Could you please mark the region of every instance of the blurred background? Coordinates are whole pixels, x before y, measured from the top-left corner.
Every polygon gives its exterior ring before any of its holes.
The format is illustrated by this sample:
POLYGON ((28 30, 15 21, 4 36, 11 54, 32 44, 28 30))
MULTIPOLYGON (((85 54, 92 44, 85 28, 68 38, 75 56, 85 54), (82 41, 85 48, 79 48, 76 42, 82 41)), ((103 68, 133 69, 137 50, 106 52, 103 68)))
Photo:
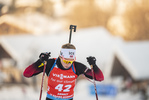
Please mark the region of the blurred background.
MULTIPOLYGON (((61 45, 68 43, 70 30, 69 29, 70 24, 77 25, 77 31, 72 33, 72 43, 77 47, 77 61, 84 63, 85 65, 89 67, 85 57, 90 56, 96 56, 98 67, 102 70, 105 77, 105 80, 101 82, 96 82, 98 95, 99 99, 106 100, 149 100, 149 29, 149 0, 0 0, 0 100, 36 100, 39 98, 42 74, 29 78, 24 78, 23 73, 24 69, 37 60, 41 52, 51 52, 51 57, 58 57, 61 45)), ((96 100, 94 87, 92 83, 84 78, 83 76, 79 76, 76 84, 74 100, 96 100)), ((44 89, 42 97, 42 100, 45 100, 46 95, 47 77, 45 77, 44 84, 44 89)))

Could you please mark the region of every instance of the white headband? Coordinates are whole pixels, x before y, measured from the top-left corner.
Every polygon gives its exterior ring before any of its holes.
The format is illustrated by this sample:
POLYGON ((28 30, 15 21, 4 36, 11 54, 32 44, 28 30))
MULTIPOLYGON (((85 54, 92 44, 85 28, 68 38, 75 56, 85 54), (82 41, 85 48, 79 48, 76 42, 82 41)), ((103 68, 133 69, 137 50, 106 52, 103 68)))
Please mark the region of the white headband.
POLYGON ((74 59, 75 59, 76 50, 74 49, 66 49, 62 48, 60 52, 60 56, 65 58, 74 59))

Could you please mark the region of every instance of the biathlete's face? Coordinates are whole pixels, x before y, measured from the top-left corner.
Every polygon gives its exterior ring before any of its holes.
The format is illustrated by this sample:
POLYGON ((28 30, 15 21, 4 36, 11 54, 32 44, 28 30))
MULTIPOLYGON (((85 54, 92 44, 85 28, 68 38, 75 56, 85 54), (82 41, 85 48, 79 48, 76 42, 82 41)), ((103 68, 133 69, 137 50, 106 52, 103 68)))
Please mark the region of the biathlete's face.
POLYGON ((75 60, 73 59, 66 58, 60 57, 61 61, 61 63, 65 69, 68 69, 72 64, 75 60))

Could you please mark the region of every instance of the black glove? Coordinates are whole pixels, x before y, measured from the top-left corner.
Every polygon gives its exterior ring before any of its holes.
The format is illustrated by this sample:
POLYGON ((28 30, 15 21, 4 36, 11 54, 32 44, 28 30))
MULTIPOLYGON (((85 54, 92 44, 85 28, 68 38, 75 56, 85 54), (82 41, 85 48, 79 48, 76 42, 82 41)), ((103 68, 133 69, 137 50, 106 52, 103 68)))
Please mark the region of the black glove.
POLYGON ((90 64, 88 65, 95 65, 96 63, 96 58, 91 56, 90 56, 86 58, 88 63, 90 64))
POLYGON ((44 52, 46 53, 41 53, 39 56, 41 62, 47 61, 50 56, 51 52, 44 52))

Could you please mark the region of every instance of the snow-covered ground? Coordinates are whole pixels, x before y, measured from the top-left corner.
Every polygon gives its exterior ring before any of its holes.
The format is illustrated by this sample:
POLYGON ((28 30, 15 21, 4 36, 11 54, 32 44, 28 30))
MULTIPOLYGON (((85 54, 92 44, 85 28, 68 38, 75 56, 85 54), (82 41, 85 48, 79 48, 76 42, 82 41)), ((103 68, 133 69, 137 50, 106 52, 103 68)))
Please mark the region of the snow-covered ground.
MULTIPOLYGON (((34 90, 33 87, 25 86, 21 87, 23 86, 19 86, 15 85, 17 86, 7 87, 2 87, 0 90, 0 100, 38 100, 39 98, 39 92, 34 90)), ((45 97, 45 92, 43 92, 43 98, 45 98, 44 95, 45 97)))
MULTIPOLYGON (((39 85, 39 90, 38 88, 36 92, 33 87, 27 86, 20 86, 14 85, 16 86, 8 87, 1 87, 0 90, 0 100, 38 100, 39 98, 40 91, 40 87, 39 85)), ((86 80, 82 80, 80 81, 76 84, 74 100, 96 100, 96 99, 95 95, 91 94, 90 93, 89 86, 93 84, 92 83, 86 80)), ((133 94, 129 91, 124 91, 126 92, 118 92, 116 96, 105 96, 99 95, 99 100, 142 100, 141 97, 140 93, 133 94)), ((45 100, 46 96, 46 90, 44 90, 42 96, 42 100, 45 100)), ((97 86, 99 84, 104 84, 101 82, 96 82, 97 86)))

